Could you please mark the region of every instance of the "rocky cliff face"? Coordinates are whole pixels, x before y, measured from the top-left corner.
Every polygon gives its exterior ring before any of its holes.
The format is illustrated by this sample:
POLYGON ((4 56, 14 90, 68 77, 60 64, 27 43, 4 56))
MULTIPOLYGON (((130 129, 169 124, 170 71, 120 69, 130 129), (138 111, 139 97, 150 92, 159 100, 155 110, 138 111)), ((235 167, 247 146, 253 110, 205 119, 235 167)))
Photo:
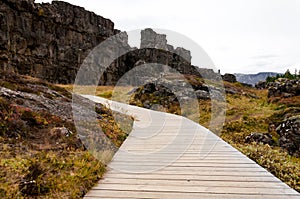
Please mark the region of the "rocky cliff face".
MULTIPOLYGON (((61 83, 66 84, 74 82, 78 70, 83 61, 92 49, 107 38, 121 32, 113 28, 115 24, 111 21, 86 10, 84 8, 72 5, 68 3, 54 0, 51 4, 47 3, 39 4, 34 2, 34 0, 1 0, 0 5, 0 71, 6 71, 41 78, 53 83, 61 83)), ((175 48, 167 43, 166 35, 159 34, 150 29, 145 29, 141 34, 141 49, 137 49, 115 60, 105 72, 101 78, 100 84, 107 85, 113 85, 128 71, 134 67, 146 63, 157 63, 170 66, 183 74, 192 74, 198 76, 204 75, 209 78, 213 78, 217 76, 213 70, 209 69, 201 69, 198 72, 196 66, 191 65, 191 55, 190 51, 180 47, 175 48)), ((127 34, 125 33, 120 36, 120 41, 125 48, 131 48, 128 44, 127 34)), ((171 71, 161 68, 162 73, 168 73, 171 71)))
MULTIPOLYGON (((162 75, 174 74, 178 73, 186 75, 193 75, 199 77, 204 77, 208 79, 214 79, 221 80, 221 76, 213 71, 212 69, 200 68, 191 64, 191 58, 192 60, 191 52, 181 47, 174 48, 170 43, 169 45, 165 34, 160 34, 149 28, 146 29, 141 31, 141 41, 140 48, 130 52, 116 60, 107 70, 109 72, 104 73, 102 81, 99 83, 103 83, 111 85, 118 81, 118 80, 124 73, 128 71, 134 67, 139 66, 145 64, 149 64, 147 71, 143 70, 139 72, 141 73, 140 77, 146 74, 154 74, 158 77, 162 75), (151 63, 161 64, 161 67, 156 67, 157 71, 150 71, 155 67, 151 67, 151 63)), ((139 81, 134 82, 128 79, 127 82, 131 82, 133 86, 134 85, 139 85, 139 81)), ((144 83, 143 78, 139 77, 138 79, 142 80, 144 83)), ((146 79, 149 77, 145 77, 146 79)))
POLYGON ((37 4, 32 0, 1 0, 0 5, 0 66, 2 70, 39 77, 47 80, 51 82, 68 83, 74 81, 76 71, 90 50, 105 39, 120 31, 114 29, 114 23, 111 21, 95 14, 87 11, 80 7, 72 5, 66 2, 54 1, 50 4, 37 4))
POLYGON ((173 46, 168 44, 167 42, 166 35, 164 34, 159 34, 149 28, 146 29, 142 31, 141 32, 141 43, 140 48, 156 48, 161 49, 175 53, 183 58, 189 63, 191 63, 191 55, 190 51, 185 49, 181 47, 177 47, 175 50, 173 46))
POLYGON ((280 147, 287 149, 290 154, 295 156, 300 157, 300 115, 297 115, 286 119, 278 126, 276 130, 280 137, 279 139, 279 143, 280 147))

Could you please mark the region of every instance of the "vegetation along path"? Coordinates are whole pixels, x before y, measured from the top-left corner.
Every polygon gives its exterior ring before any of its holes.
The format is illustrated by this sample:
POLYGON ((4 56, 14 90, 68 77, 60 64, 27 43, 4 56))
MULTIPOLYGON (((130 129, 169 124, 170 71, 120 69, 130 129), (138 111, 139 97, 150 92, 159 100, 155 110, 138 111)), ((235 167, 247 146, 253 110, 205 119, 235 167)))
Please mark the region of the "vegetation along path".
POLYGON ((113 110, 122 112, 133 116, 135 120, 132 131, 126 140, 115 155, 109 165, 107 172, 97 185, 85 196, 86 199, 95 198, 232 198, 300 198, 300 194, 291 188, 260 166, 235 149, 217 136, 202 126, 183 117, 127 105, 111 101, 98 97, 85 95, 89 99, 109 106, 113 110))

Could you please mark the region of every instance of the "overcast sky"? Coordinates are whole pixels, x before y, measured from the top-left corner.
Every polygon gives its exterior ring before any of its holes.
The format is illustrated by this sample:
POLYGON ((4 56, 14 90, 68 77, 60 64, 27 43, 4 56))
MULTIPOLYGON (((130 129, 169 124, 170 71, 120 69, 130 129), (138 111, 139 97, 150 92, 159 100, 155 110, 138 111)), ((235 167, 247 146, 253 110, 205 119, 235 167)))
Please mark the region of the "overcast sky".
MULTIPOLYGON (((125 31, 129 31, 134 29, 155 28, 168 29, 183 34, 198 43, 208 54, 215 64, 216 68, 220 68, 222 73, 254 73, 267 71, 272 72, 284 72, 289 68, 293 73, 295 69, 300 69, 300 0, 184 0, 85 0, 64 0, 75 5, 79 5, 104 17, 112 20, 115 24, 115 28, 125 31)), ((49 0, 36 0, 36 2, 52 2, 49 0)))

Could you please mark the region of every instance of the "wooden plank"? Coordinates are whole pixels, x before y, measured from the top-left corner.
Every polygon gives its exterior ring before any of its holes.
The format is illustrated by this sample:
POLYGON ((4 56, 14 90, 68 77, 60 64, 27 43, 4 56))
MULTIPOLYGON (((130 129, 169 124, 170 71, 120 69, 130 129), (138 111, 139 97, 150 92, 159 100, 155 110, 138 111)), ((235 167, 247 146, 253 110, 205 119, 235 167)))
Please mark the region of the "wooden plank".
MULTIPOLYGON (((290 189, 279 181, 269 181, 261 183, 256 182, 236 181, 204 181, 185 179, 172 179, 174 180, 166 179, 140 179, 124 178, 120 179, 116 178, 106 178, 100 181, 102 182, 98 185, 101 186, 101 183, 110 184, 134 185, 150 185, 171 186, 180 186, 187 187, 185 186, 197 187, 201 186, 202 187, 233 187, 254 188, 259 188, 278 189, 282 188, 283 189, 290 189)), ((96 186, 95 189, 97 189, 96 186)))
MULTIPOLYGON (((211 174, 207 173, 204 175, 199 175, 179 174, 168 175, 166 174, 155 174, 143 175, 125 174, 119 173, 117 174, 109 174, 105 176, 105 179, 110 178, 115 178, 120 179, 124 178, 129 179, 129 178, 140 179, 150 179, 148 180, 156 179, 177 180, 188 180, 209 181, 227 181, 248 182, 262 182, 260 183, 269 182, 282 182, 277 179, 274 179, 274 177, 269 175, 264 174, 258 175, 254 173, 253 176, 242 175, 240 176, 234 175, 230 175, 230 173, 228 173, 224 175, 209 175, 211 174)), ((101 183, 101 181, 98 182, 101 183)))
POLYGON ((151 172, 154 174, 157 172, 162 171, 172 171, 176 172, 181 171, 190 171, 196 174, 199 171, 203 171, 208 172, 209 175, 211 173, 209 172, 220 171, 231 171, 235 172, 250 171, 267 171, 260 167, 257 167, 244 168, 236 167, 238 168, 226 167, 203 167, 200 169, 197 167, 190 167, 187 169, 182 169, 182 167, 165 167, 160 169, 155 171, 156 172, 151 172))
MULTIPOLYGON (((184 175, 185 179, 189 179, 189 175, 202 176, 202 177, 207 176, 226 176, 226 177, 230 176, 233 178, 237 176, 250 177, 268 177, 273 178, 273 176, 269 173, 266 171, 238 171, 240 172, 229 170, 225 171, 221 170, 217 171, 209 170, 203 170, 201 169, 200 171, 178 170, 179 171, 168 170, 154 171, 156 172, 150 174, 154 175, 152 174, 160 175, 164 175, 159 177, 167 180, 169 175, 176 176, 178 177, 178 181, 181 178, 177 176, 184 175)), ((116 176, 120 175, 120 177, 121 178, 132 178, 132 176, 121 176, 122 175, 120 174, 125 174, 123 172, 119 172, 111 169, 110 174, 116 174, 115 177, 116 176)), ((112 177, 114 177, 113 176, 109 176, 112 177)), ((237 180, 237 178, 234 179, 237 180)))
POLYGON ((252 163, 214 163, 216 164, 210 163, 195 162, 187 163, 181 163, 176 161, 175 163, 169 162, 162 162, 164 161, 158 162, 129 162, 117 161, 113 161, 110 165, 113 167, 115 164, 127 166, 153 166, 165 164, 168 164, 168 166, 173 168, 174 167, 198 167, 223 168, 251 168, 254 166, 256 166, 256 164, 252 163))
MULTIPOLYGON (((176 162, 177 163, 183 164, 187 163, 194 164, 200 163, 213 164, 255 164, 254 162, 250 162, 246 159, 231 159, 233 160, 226 159, 216 160, 206 159, 202 159, 194 157, 193 159, 191 158, 188 159, 180 157, 176 162)), ((138 163, 149 163, 153 164, 157 162, 159 160, 156 158, 150 157, 152 158, 146 159, 142 159, 142 160, 134 158, 135 159, 128 159, 124 158, 120 159, 120 158, 114 160, 114 162, 118 162, 126 164, 126 163, 130 163, 135 162, 138 160, 141 161, 138 163)), ((159 161, 163 162, 165 161, 161 160, 159 161)), ((165 158, 167 158, 166 155, 165 158)), ((176 165, 175 163, 174 165, 176 165)))
MULTIPOLYGON (((175 185, 173 186, 169 185, 165 186, 157 185, 143 185, 139 184, 137 185, 125 184, 127 185, 119 184, 108 184, 104 183, 100 185, 102 186, 97 186, 92 189, 97 190, 114 190, 129 191, 127 190, 140 192, 145 191, 155 191, 168 192, 201 193, 216 193, 220 194, 224 193, 239 194, 269 194, 271 190, 269 188, 261 187, 214 187, 200 186, 196 187, 190 186, 179 186, 175 185)), ((281 188, 279 189, 272 189, 272 195, 280 195, 284 194, 289 195, 293 195, 297 194, 291 189, 281 188)))
POLYGON ((100 190, 91 190, 85 197, 88 199, 111 198, 126 198, 153 199, 200 199, 204 198, 209 199, 251 199, 255 198, 272 199, 299 199, 299 195, 272 195, 271 193, 267 194, 229 194, 201 193, 202 194, 196 193, 186 193, 168 192, 146 191, 141 192, 129 191, 118 191, 104 190, 106 191, 100 190))

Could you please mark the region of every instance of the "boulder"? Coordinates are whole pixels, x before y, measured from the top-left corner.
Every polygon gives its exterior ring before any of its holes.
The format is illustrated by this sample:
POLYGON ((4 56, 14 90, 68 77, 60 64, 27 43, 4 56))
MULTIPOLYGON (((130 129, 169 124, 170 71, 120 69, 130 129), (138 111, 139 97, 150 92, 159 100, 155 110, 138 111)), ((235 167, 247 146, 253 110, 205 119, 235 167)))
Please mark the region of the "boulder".
POLYGON ((293 116, 283 121, 276 129, 276 130, 280 137, 279 140, 279 146, 285 149, 292 155, 300 157, 300 115, 295 115, 297 116, 293 116))
POLYGON ((72 131, 71 131, 65 127, 56 127, 52 129, 51 128, 50 135, 51 137, 56 138, 60 138, 69 137, 73 134, 72 131))
POLYGON ((255 133, 251 133, 250 135, 245 138, 245 142, 248 143, 254 142, 266 144, 270 145, 270 146, 274 144, 274 140, 272 139, 272 135, 271 135, 267 133, 268 134, 253 132, 255 133))
POLYGON ((190 51, 185 49, 181 47, 177 47, 174 52, 183 58, 189 63, 191 63, 191 58, 192 60, 191 53, 190 51))
POLYGON ((223 80, 228 82, 233 83, 237 82, 236 77, 236 76, 232 74, 227 73, 222 76, 223 80))
POLYGON ((260 89, 266 89, 267 88, 267 84, 266 81, 259 81, 256 85, 255 83, 255 88, 260 89))

